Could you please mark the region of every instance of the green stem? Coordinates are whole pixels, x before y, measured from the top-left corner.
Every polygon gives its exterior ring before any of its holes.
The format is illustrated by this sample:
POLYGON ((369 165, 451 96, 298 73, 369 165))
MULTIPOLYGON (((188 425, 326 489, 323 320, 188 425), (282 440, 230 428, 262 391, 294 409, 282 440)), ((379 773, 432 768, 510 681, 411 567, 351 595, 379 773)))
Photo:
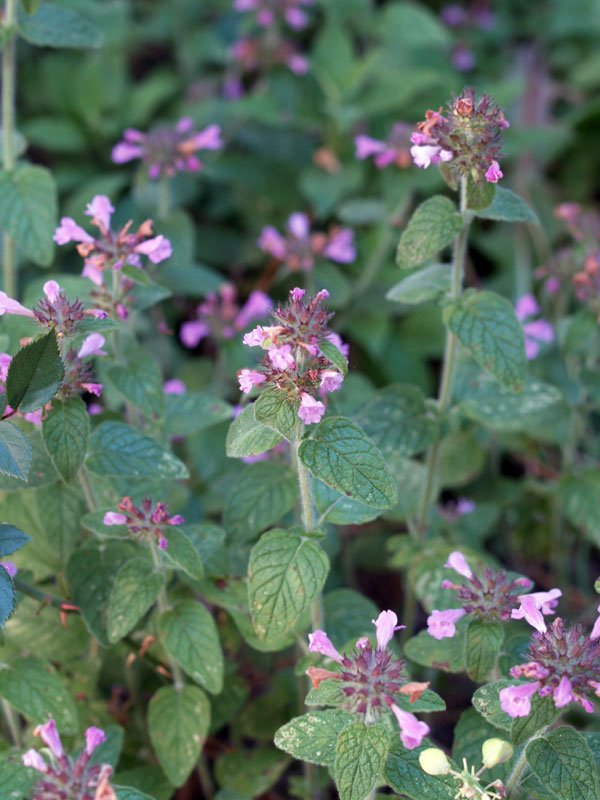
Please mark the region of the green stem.
POLYGON ((94 490, 90 478, 89 473, 83 464, 78 471, 78 479, 85 498, 88 511, 95 512, 98 508, 94 490))
POLYGON ((170 209, 170 180, 167 175, 163 174, 160 179, 159 188, 158 205, 157 214, 159 219, 163 220, 168 217, 170 209))
POLYGON ((51 605, 62 610, 63 601, 37 589, 23 582, 18 578, 14 578, 13 581, 16 589, 20 592, 47 605, 51 605))
MULTIPOLYGON (((460 209, 463 219, 463 228, 454 241, 451 286, 449 296, 451 300, 459 299, 462 292, 466 251, 471 215, 467 208, 467 188, 466 179, 462 177, 460 188, 460 209)), ((420 501, 416 527, 418 540, 422 541, 425 536, 427 516, 434 497, 438 465, 441 436, 439 431, 428 450, 425 464, 426 472, 420 501)), ((440 417, 447 411, 451 403, 459 345, 458 338, 448 329, 446 336, 442 373, 437 403, 437 407, 440 417)))
MULTIPOLYGON (((16 41, 15 30, 17 18, 17 0, 5 0, 4 20, 3 27, 9 33, 3 44, 1 89, 2 93, 2 121, 3 143, 2 154, 4 171, 12 171, 15 166, 14 130, 15 126, 15 90, 16 82, 15 65, 16 41)), ((17 267, 15 253, 15 242, 11 237, 5 234, 3 238, 3 268, 4 290, 11 297, 16 297, 17 289, 17 267)))
POLYGON ((526 756, 526 745, 525 745, 517 762, 505 786, 508 797, 514 800, 514 791, 517 789, 524 771, 528 767, 526 756))
POLYGON ((22 743, 19 725, 18 717, 14 709, 7 701, 2 698, 1 701, 2 710, 6 724, 10 732, 13 742, 17 749, 22 749, 22 743))
MULTIPOLYGON (((169 665, 173 679, 173 686, 177 691, 181 691, 185 686, 185 681, 182 670, 174 659, 167 653, 169 665)), ((169 608, 169 604, 164 584, 157 598, 157 603, 160 614, 164 614, 169 608)), ((153 541, 150 546, 154 565, 157 571, 164 574, 164 568, 161 562, 157 547, 153 541)))

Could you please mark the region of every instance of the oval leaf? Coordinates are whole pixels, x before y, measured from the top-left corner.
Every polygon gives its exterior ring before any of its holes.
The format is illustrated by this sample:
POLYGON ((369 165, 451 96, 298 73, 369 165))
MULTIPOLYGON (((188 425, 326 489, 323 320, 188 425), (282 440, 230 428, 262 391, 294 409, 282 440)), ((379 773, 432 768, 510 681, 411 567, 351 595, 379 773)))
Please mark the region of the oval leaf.
POLYGON ((260 454, 274 448, 282 439, 282 435, 276 431, 256 421, 253 404, 242 411, 230 425, 226 440, 226 454, 232 458, 242 458, 260 454))
POLYGON ((92 25, 81 15, 73 10, 49 3, 44 3, 35 13, 27 15, 19 14, 19 33, 27 41, 35 45, 62 48, 93 48, 101 46, 103 42, 103 36, 99 29, 92 25))
POLYGON ((478 682, 483 682, 494 667, 501 649, 504 637, 503 626, 499 623, 488 623, 475 620, 468 623, 465 641, 465 661, 467 673, 472 680, 478 682))
POLYGON ((335 763, 337 738, 340 732, 352 719, 351 713, 341 709, 326 709, 319 711, 315 711, 292 719, 275 733, 274 742, 277 747, 297 759, 324 766, 332 767, 335 763))
POLYGON ((41 266, 50 266, 54 255, 53 233, 57 225, 57 192, 55 182, 51 172, 43 167, 28 165, 18 165, 14 171, 0 171, 0 228, 15 240, 17 246, 28 259, 41 266))
POLYGON ((151 562, 142 558, 134 558, 125 562, 118 571, 109 596, 106 625, 107 637, 110 642, 115 642, 127 635, 134 628, 141 617, 150 609, 164 585, 164 579, 161 573, 157 572, 151 562))
POLYGON ((560 727, 543 736, 533 740, 527 747, 526 752, 527 762, 540 781, 558 797, 570 800, 596 800, 600 795, 600 787, 598 779, 598 771, 591 752, 583 736, 570 727, 560 727))
POLYGON ((6 389, 8 402, 12 407, 23 413, 38 410, 53 398, 62 382, 64 374, 64 366, 59 354, 56 333, 54 329, 47 334, 39 337, 18 351, 11 361, 6 378, 6 389))
POLYGON ((382 725, 365 726, 360 720, 349 724, 344 727, 338 737, 334 772, 340 800, 364 800, 376 784, 385 762, 389 744, 388 734, 382 725))
POLYGON ((447 198, 443 196, 434 196, 421 204, 413 214, 401 236, 397 251, 397 265, 404 268, 411 268, 419 265, 436 255, 441 249, 451 243, 462 229, 463 225, 462 217, 457 213, 455 205, 447 198))
POLYGON ((297 426, 299 420, 297 414, 299 407, 299 401, 288 398, 287 391, 275 388, 269 388, 262 392, 253 405, 256 421, 278 432, 289 441, 295 441, 297 426))
POLYGON ((140 433, 127 424, 112 421, 100 424, 93 432, 90 441, 89 453, 86 462, 87 467, 96 474, 110 476, 132 476, 183 479, 189 476, 186 465, 154 440, 140 433))
POLYGON ((69 481, 75 478, 86 454, 90 435, 90 420, 85 403, 78 397, 73 397, 67 400, 55 399, 52 404, 52 408, 43 421, 42 426, 42 433, 45 446, 56 468, 65 481, 69 481))
POLYGON ((0 473, 25 481, 29 473, 32 456, 32 447, 27 437, 21 430, 11 423, 5 422, 0 422, 0 473))

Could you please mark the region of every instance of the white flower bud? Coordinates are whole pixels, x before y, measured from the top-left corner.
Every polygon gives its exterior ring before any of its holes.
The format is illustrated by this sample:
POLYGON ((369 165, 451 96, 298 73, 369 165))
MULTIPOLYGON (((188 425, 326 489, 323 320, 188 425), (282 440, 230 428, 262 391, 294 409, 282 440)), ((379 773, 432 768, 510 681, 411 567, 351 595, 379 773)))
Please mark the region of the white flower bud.
POLYGON ((430 775, 445 775, 449 773, 450 769, 450 764, 446 756, 443 751, 437 748, 428 748, 420 753, 419 758, 420 765, 424 772, 430 775))
POLYGON ((482 746, 482 753, 483 763, 486 768, 492 768, 508 760, 513 756, 514 750, 510 743, 504 740, 497 738, 492 738, 485 740, 482 746))

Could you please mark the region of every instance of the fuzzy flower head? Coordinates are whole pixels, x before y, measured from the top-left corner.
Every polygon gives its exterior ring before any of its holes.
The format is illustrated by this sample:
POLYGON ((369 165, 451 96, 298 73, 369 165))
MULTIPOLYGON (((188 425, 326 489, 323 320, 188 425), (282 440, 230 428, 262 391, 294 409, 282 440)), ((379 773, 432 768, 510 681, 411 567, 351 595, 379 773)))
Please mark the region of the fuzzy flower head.
POLYGON ((266 29, 277 23, 283 22, 293 29, 299 31, 305 28, 309 21, 308 17, 302 6, 309 6, 313 4, 313 0, 233 0, 233 5, 236 11, 243 13, 252 13, 258 25, 266 29))
POLYGON ((576 624, 566 628, 561 618, 557 617, 552 624, 543 631, 534 631, 527 656, 527 662, 512 668, 509 673, 514 678, 534 681, 505 688, 500 698, 503 710, 512 716, 527 716, 530 711, 530 702, 521 699, 529 700, 536 692, 541 696, 551 695, 557 709, 576 702, 590 713, 594 710, 594 700, 600 696, 600 640, 592 638, 594 631, 587 637, 582 625, 576 624))
POLYGON ((501 146, 501 132, 509 126, 502 112, 490 97, 484 94, 476 101, 474 89, 467 88, 450 103, 446 112, 441 108, 437 111, 427 111, 425 120, 417 125, 417 132, 413 133, 411 153, 413 160, 418 167, 426 168, 432 164, 442 164, 445 178, 454 186, 459 178, 469 176, 477 183, 483 180, 495 183, 503 176, 498 162, 501 146))
POLYGON ((299 418, 306 424, 319 423, 327 407, 322 399, 330 392, 339 390, 343 381, 343 375, 339 368, 340 359, 344 358, 343 343, 332 340, 333 332, 326 327, 332 315, 325 310, 324 303, 330 294, 324 289, 314 297, 305 299, 305 290, 297 287, 290 292, 289 302, 284 306, 278 306, 272 313, 275 325, 259 326, 242 337, 245 345, 262 348, 266 353, 258 369, 244 369, 237 375, 242 392, 249 392, 254 385, 277 389, 286 393, 290 404, 294 407, 299 418), (331 353, 331 344, 339 353, 339 358, 332 357, 338 366, 327 357, 326 352, 331 353))
POLYGON ((410 145, 410 127, 404 123, 395 123, 388 137, 384 140, 375 139, 365 135, 358 135, 355 139, 355 157, 359 160, 372 158, 376 166, 381 169, 393 164, 401 168, 406 168, 411 164, 410 145))
POLYGON ((157 502, 154 508, 150 498, 143 498, 140 508, 134 505, 131 497, 123 497, 117 505, 118 512, 106 511, 103 522, 105 526, 123 525, 127 526, 128 532, 133 538, 143 541, 157 542, 160 550, 167 550, 169 526, 178 526, 185 522, 184 518, 179 515, 169 516, 165 502, 157 502))
POLYGON ((194 319, 184 322, 181 327, 179 336, 182 343, 185 347, 194 348, 206 337, 210 337, 214 340, 233 338, 240 331, 246 329, 253 320, 261 318, 268 314, 273 308, 273 302, 264 292, 256 290, 251 292, 247 300, 241 307, 237 299, 236 289, 230 284, 222 284, 217 293, 213 292, 207 293, 202 303, 197 306, 194 319))
POLYGON ((480 574, 475 574, 464 555, 459 551, 455 551, 449 555, 445 566, 458 574, 463 579, 459 585, 446 578, 442 583, 442 588, 454 590, 462 607, 445 611, 434 610, 428 619, 428 633, 438 639, 453 637, 456 631, 455 624, 463 616, 468 613, 475 619, 490 622, 524 618, 528 622, 541 631, 546 629, 544 615, 552 614, 562 593, 557 588, 547 592, 524 594, 522 589, 532 589, 532 582, 527 578, 520 577, 512 580, 507 574, 485 566, 480 574))
POLYGON ((540 314, 540 308, 535 298, 531 295, 524 295, 517 302, 515 309, 516 315, 522 325, 525 338, 525 345, 526 355, 529 360, 536 358, 540 351, 540 347, 541 343, 551 343, 554 339, 554 330, 551 324, 542 318, 532 319, 540 314))
POLYGON ((288 219, 286 235, 282 235, 273 226, 265 226, 257 243, 260 249, 286 264, 290 271, 311 271, 317 258, 326 258, 339 263, 352 263, 356 257, 353 232, 346 228, 332 227, 328 233, 312 233, 308 216, 301 212, 294 212, 288 219))
POLYGON ((90 760, 97 747, 106 740, 105 732, 93 726, 87 729, 85 733, 86 742, 85 746, 76 760, 67 755, 64 750, 54 721, 50 718, 48 722, 35 728, 34 735, 39 736, 50 751, 51 755, 49 762, 33 748, 22 755, 23 765, 39 772, 40 776, 33 790, 33 797, 43 800, 63 800, 67 798, 78 798, 78 800, 94 800, 99 797, 100 788, 110 789, 109 779, 113 770, 108 764, 91 764, 90 760))
POLYGON ((199 132, 193 132, 194 124, 190 117, 184 117, 174 126, 161 126, 147 133, 132 129, 126 129, 123 135, 123 140, 116 144, 112 152, 112 161, 118 164, 140 159, 147 167, 149 178, 154 179, 164 176, 171 177, 178 172, 195 172, 201 169, 202 164, 196 154, 199 150, 217 150, 223 147, 220 126, 213 124, 199 132))
POLYGON ((393 610, 382 611, 374 623, 376 630, 377 646, 373 646, 367 637, 361 637, 356 644, 356 649, 349 654, 341 654, 333 645, 323 630, 309 634, 309 651, 322 654, 339 665, 335 672, 312 667, 307 671, 316 689, 322 680, 335 680, 339 682, 343 700, 341 707, 371 720, 380 716, 389 710, 393 712, 401 729, 401 738, 406 748, 411 749, 419 745, 429 731, 429 727, 398 706, 418 699, 429 684, 410 682, 406 673, 405 664, 388 646, 395 631, 399 629, 397 617, 393 610))

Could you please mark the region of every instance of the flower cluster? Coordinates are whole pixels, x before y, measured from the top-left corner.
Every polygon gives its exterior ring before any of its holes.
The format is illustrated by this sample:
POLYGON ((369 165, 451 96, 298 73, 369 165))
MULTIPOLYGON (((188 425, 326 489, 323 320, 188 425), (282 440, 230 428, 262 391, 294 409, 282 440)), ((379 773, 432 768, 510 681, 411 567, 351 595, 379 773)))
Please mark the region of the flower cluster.
POLYGON ((410 127, 403 122, 394 124, 389 136, 384 140, 378 140, 366 135, 358 135, 354 141, 356 150, 355 155, 357 159, 362 160, 372 157, 376 166, 381 169, 393 164, 399 167, 406 168, 411 164, 410 151, 410 127))
POLYGON ((392 610, 380 612, 378 619, 372 621, 376 628, 377 648, 373 647, 367 638, 363 637, 356 642, 356 650, 349 655, 343 655, 337 651, 324 631, 318 629, 309 635, 309 650, 323 655, 337 662, 342 669, 335 672, 313 667, 306 670, 316 689, 322 680, 333 679, 341 682, 341 690, 344 696, 342 707, 354 713, 362 715, 365 721, 372 722, 388 708, 394 713, 401 730, 401 740, 407 749, 418 747, 429 732, 429 726, 416 718, 413 714, 402 709, 396 703, 397 695, 406 695, 413 703, 430 684, 409 682, 406 675, 405 663, 388 648, 395 631, 400 629, 397 616, 392 610))
POLYGON ((213 124, 199 132, 193 132, 194 123, 190 117, 184 117, 174 126, 161 126, 147 133, 134 129, 126 129, 123 134, 123 140, 116 144, 112 151, 112 162, 119 164, 140 158, 148 169, 148 175, 152 180, 164 176, 171 177, 178 172, 195 172, 201 169, 202 163, 195 153, 200 150, 217 150, 223 147, 220 125, 213 124))
POLYGON ((246 328, 252 321, 265 315, 272 310, 273 302, 266 294, 260 291, 252 291, 244 305, 240 308, 237 302, 237 295, 235 287, 230 284, 222 284, 217 293, 211 292, 206 295, 204 301, 196 307, 196 319, 184 322, 181 327, 179 335, 182 343, 189 348, 195 348, 201 340, 208 336, 218 339, 232 339, 236 333, 246 328))
POLYGON ((298 415, 306 424, 318 423, 325 411, 325 404, 315 398, 314 394, 324 395, 339 389, 343 381, 343 375, 321 351, 320 346, 325 340, 333 344, 345 357, 344 346, 335 333, 328 329, 327 324, 332 315, 321 306, 330 295, 326 290, 319 291, 316 296, 304 301, 305 290, 296 287, 290 293, 290 302, 284 307, 279 306, 273 313, 276 324, 269 327, 259 326, 242 338, 245 345, 260 347, 268 352, 261 363, 261 370, 242 369, 238 376, 240 389, 247 394, 253 386, 267 384, 286 392, 291 403, 295 405, 300 400, 298 415))
POLYGON ((186 520, 180 515, 169 516, 165 503, 158 501, 153 509, 151 498, 143 498, 142 503, 142 508, 135 506, 131 497, 123 497, 117 505, 118 512, 109 511, 104 514, 103 523, 108 526, 119 525, 126 525, 130 534, 135 538, 145 541, 157 541, 160 549, 167 550, 168 544, 168 526, 175 526, 183 524, 186 520))
POLYGON ((472 614, 474 618, 490 622, 524 618, 539 631, 546 632, 545 614, 552 614, 562 593, 559 589, 528 594, 522 594, 523 587, 528 590, 532 588, 532 582, 527 578, 522 577, 512 580, 505 574, 487 567, 483 569, 481 577, 474 575, 463 554, 457 551, 451 553, 445 566, 454 570, 467 581, 458 586, 447 579, 442 582, 442 587, 455 590, 463 607, 444 611, 434 610, 427 620, 428 633, 436 639, 450 638, 455 635, 457 621, 468 613, 472 614))
POLYGON ((254 13, 256 21, 261 27, 269 27, 279 20, 284 21, 295 30, 302 30, 308 25, 308 18, 301 6, 311 6, 314 0, 234 0, 234 8, 239 12, 250 12, 254 13))
POLYGON ((600 616, 596 621, 591 634, 586 636, 582 625, 574 624, 566 628, 561 618, 557 617, 548 629, 534 632, 528 654, 528 662, 511 668, 510 675, 518 679, 533 679, 533 681, 507 687, 500 691, 501 708, 512 717, 528 716, 531 710, 531 699, 536 693, 543 697, 551 695, 556 707, 561 708, 572 702, 578 703, 589 713, 594 711, 593 699, 600 696, 600 616))
POLYGON ((554 341, 554 331, 552 325, 544 319, 539 319, 533 320, 530 318, 540 315, 540 309, 534 295, 528 294, 521 297, 517 302, 515 308, 515 312, 517 317, 522 324, 525 340, 526 357, 531 360, 538 356, 540 349, 540 343, 548 343, 554 341))
POLYGON ((106 734, 94 725, 85 731, 86 744, 76 761, 65 753, 54 719, 34 729, 34 735, 39 736, 49 749, 51 754, 50 764, 36 749, 31 749, 22 756, 23 764, 42 774, 33 789, 36 800, 66 800, 71 797, 80 800, 93 800, 100 797, 115 797, 108 792, 111 788, 109 780, 112 774, 112 767, 107 764, 90 764, 91 757, 98 746, 106 740, 106 734))
POLYGON ((303 213, 297 212, 290 215, 287 225, 287 235, 282 235, 273 226, 265 226, 257 243, 260 249, 285 263, 291 271, 308 271, 312 269, 317 257, 324 257, 339 263, 352 263, 356 257, 353 231, 345 228, 333 227, 328 234, 322 233, 311 234, 309 218, 303 213))
POLYGON ((495 183, 503 176, 498 161, 501 146, 500 133, 510 125, 505 119, 503 113, 488 95, 483 95, 476 103, 474 89, 465 89, 450 105, 446 117, 441 107, 438 111, 426 111, 426 120, 417 124, 418 131, 412 134, 411 140, 413 144, 410 151, 416 165, 424 168, 441 163, 445 165, 445 175, 455 181, 459 178, 470 176, 474 182, 479 182, 483 176, 488 182, 495 183))
POLYGON ((57 244, 63 245, 69 242, 77 242, 77 250, 84 259, 84 268, 82 274, 87 277, 98 287, 104 287, 104 268, 121 269, 125 263, 141 268, 141 255, 146 255, 152 263, 158 264, 171 256, 172 250, 169 240, 161 235, 153 236, 152 220, 144 221, 135 233, 130 233, 131 220, 119 232, 113 232, 110 226, 111 218, 114 209, 108 197, 97 194, 87 206, 85 214, 92 217, 91 224, 99 228, 100 236, 95 238, 78 225, 69 217, 63 217, 53 237, 57 244))

